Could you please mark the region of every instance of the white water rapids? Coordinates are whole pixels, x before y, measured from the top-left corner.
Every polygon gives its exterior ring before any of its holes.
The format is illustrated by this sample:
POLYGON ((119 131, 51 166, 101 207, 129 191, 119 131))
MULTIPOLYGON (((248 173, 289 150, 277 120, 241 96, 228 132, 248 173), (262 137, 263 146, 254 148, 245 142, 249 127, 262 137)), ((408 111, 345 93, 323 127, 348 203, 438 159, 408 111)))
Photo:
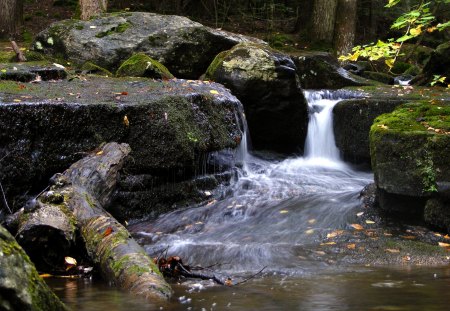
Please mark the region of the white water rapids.
POLYGON ((339 159, 339 151, 335 145, 332 127, 332 110, 342 94, 328 91, 305 92, 311 113, 304 157, 292 158, 277 162, 264 160, 245 153, 243 157, 245 164, 239 178, 213 202, 204 206, 187 208, 166 214, 153 221, 136 226, 137 233, 149 254, 157 254, 168 247, 168 255, 177 255, 183 258, 189 258, 189 263, 205 266, 221 263, 217 269, 234 273, 258 270, 265 265, 276 271, 303 272, 307 266, 321 264, 307 259, 310 246, 319 243, 329 230, 346 227, 354 215, 353 211, 359 204, 359 193, 365 185, 372 181, 372 174, 356 171, 339 159))

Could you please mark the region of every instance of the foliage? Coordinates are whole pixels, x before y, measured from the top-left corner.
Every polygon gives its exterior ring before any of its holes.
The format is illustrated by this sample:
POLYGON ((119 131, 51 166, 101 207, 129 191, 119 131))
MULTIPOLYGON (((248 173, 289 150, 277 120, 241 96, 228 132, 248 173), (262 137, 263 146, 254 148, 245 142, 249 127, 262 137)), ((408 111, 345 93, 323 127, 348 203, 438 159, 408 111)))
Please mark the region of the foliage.
MULTIPOLYGON (((426 2, 422 1, 411 9, 398 17, 391 26, 391 29, 403 31, 403 35, 398 38, 392 38, 385 42, 380 40, 376 43, 371 43, 367 45, 357 46, 352 49, 352 53, 338 57, 342 61, 356 61, 359 57, 363 57, 373 61, 383 58, 387 66, 392 69, 397 58, 400 54, 403 43, 410 40, 425 34, 426 32, 430 33, 436 31, 442 31, 450 26, 450 21, 438 23, 434 13, 430 9, 431 2, 426 2)), ((400 3, 403 0, 388 0, 387 8, 390 8, 400 3)), ((449 4, 450 0, 436 0, 433 5, 437 6, 440 4, 449 4)))

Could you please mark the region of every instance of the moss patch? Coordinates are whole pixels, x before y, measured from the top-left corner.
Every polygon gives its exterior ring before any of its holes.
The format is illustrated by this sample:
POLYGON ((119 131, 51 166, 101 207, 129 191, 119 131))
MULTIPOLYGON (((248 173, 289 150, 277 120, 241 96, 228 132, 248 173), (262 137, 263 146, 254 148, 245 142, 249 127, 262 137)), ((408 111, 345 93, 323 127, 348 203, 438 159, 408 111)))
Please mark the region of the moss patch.
POLYGON ((117 33, 122 33, 132 26, 130 23, 126 22, 124 23, 122 23, 115 27, 110 28, 109 30, 101 32, 97 34, 96 35, 97 38, 101 38, 117 33))
POLYGON ((124 62, 122 64, 117 71, 116 75, 120 77, 128 76, 145 77, 161 79, 171 79, 174 77, 165 66, 152 58, 142 53, 139 53, 132 56, 124 62))

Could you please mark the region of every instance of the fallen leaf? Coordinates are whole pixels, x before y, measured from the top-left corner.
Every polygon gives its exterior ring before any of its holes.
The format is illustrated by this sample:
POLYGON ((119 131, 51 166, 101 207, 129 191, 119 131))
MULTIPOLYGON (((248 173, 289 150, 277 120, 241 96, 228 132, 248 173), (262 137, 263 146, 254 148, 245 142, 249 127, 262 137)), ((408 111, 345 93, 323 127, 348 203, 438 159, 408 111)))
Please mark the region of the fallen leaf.
POLYGON ((62 65, 57 63, 53 63, 54 66, 62 69, 65 69, 65 66, 62 65))
POLYGON ((101 150, 97 152, 96 155, 102 155, 103 154, 103 150, 101 150))
POLYGON ((15 99, 12 101, 17 102, 21 102, 21 100, 19 99, 15 99))
POLYGON ((365 212, 360 212, 356 214, 357 217, 361 217, 364 213, 365 212))
POLYGON ((393 253, 398 253, 401 251, 397 249, 385 249, 386 252, 393 253))
POLYGON ((322 256, 326 254, 324 251, 314 251, 314 253, 316 253, 318 255, 322 255, 322 256))
POLYGON ((343 230, 338 230, 334 231, 330 233, 327 234, 327 238, 333 238, 337 236, 342 234, 345 231, 343 230))
POLYGON ((289 212, 286 210, 282 210, 278 213, 282 214, 286 214, 289 212))
POLYGON ((76 259, 75 259, 71 257, 67 256, 63 259, 65 260, 65 264, 68 265, 77 265, 77 263, 76 259))
POLYGON ((362 226, 358 224, 351 224, 350 226, 356 230, 363 230, 364 229, 363 226, 362 226))
POLYGON ((408 235, 410 236, 401 236, 401 238, 409 240, 413 240, 416 239, 416 236, 408 235))
POLYGON ((322 246, 331 245, 336 245, 336 242, 327 242, 319 244, 322 246))
POLYGON ((110 235, 113 231, 112 227, 107 227, 104 232, 103 235, 103 237, 106 237, 110 235))
POLYGON ((348 249, 352 250, 356 248, 356 244, 352 243, 353 244, 347 244, 347 249, 348 249))
POLYGON ((309 225, 310 224, 312 224, 316 223, 316 219, 312 219, 308 220, 309 225))
POLYGON ((123 122, 126 127, 130 126, 129 125, 129 121, 127 115, 125 115, 123 119, 123 122))
POLYGON ((366 220, 366 222, 365 220, 366 224, 375 224, 375 222, 371 220, 366 220))
POLYGON ((219 94, 219 92, 215 90, 210 90, 210 93, 215 95, 219 94))
POLYGON ((441 247, 447 248, 450 247, 450 244, 449 243, 439 242, 438 241, 438 245, 441 247))
POLYGON ((314 229, 308 229, 310 230, 306 230, 305 233, 306 234, 308 234, 309 235, 314 233, 314 229))
POLYGON ((125 92, 121 92, 120 95, 124 95, 124 96, 128 95, 128 92, 124 91, 125 92))

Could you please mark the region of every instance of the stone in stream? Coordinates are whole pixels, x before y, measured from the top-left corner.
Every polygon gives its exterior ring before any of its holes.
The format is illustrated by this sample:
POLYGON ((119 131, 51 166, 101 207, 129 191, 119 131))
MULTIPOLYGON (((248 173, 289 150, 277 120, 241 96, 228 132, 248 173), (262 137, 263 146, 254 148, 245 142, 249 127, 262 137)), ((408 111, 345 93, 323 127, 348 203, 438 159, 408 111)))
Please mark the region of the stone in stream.
POLYGON ((37 35, 33 44, 34 50, 71 61, 80 65, 88 61, 114 72, 121 63, 136 53, 143 53, 158 61, 168 68, 170 72, 179 78, 195 79, 205 72, 207 67, 217 53, 230 48, 240 42, 253 41, 263 43, 261 40, 210 28, 184 17, 178 16, 139 12, 105 14, 87 21, 71 20, 66 20, 54 23, 45 30, 37 35))
POLYGON ((34 266, 24 251, 17 243, 14 238, 5 228, 0 225, 0 310, 17 310, 32 311, 30 310, 55 311, 68 310, 66 307, 49 288, 39 275, 34 266))
POLYGON ((259 44, 242 43, 227 51, 218 54, 207 70, 205 78, 224 84, 240 99, 244 106, 251 136, 252 146, 258 150, 269 150, 287 154, 302 153, 305 139, 308 115, 306 100, 299 85, 295 66, 289 55, 259 44))

